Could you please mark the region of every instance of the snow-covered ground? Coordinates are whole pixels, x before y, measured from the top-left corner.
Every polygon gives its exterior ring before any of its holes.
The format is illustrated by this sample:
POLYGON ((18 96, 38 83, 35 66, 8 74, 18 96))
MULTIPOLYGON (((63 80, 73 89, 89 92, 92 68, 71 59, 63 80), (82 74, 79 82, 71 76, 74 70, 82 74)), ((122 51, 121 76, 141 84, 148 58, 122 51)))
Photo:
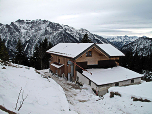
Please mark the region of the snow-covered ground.
MULTIPOLYGON (((4 66, 0 65, 0 105, 1 105, 12 111, 23 114, 51 114, 67 114, 71 113, 88 114, 111 114, 115 113, 120 114, 124 113, 133 114, 152 114, 152 102, 147 102, 133 101, 132 96, 139 98, 147 99, 152 101, 152 82, 143 82, 138 85, 132 85, 124 87, 111 87, 108 93, 102 97, 99 97, 94 94, 91 89, 87 84, 82 87, 76 86, 74 83, 66 81, 65 79, 53 76, 47 70, 43 70, 40 72, 44 75, 50 76, 49 80, 41 77, 41 75, 36 73, 34 68, 26 69, 23 65, 23 68, 19 68, 8 66, 4 66), (18 109, 20 105, 20 101, 22 101, 22 92, 23 94, 23 99, 27 96, 22 107, 19 111, 15 110, 17 99, 22 86, 22 90, 17 108, 18 109), (112 98, 109 97, 111 91, 120 93, 122 97, 116 96, 112 98), (7 69, 2 69, 4 67, 7 69)), ((0 113, 6 113, 0 110, 0 113)))
MULTIPOLYGON (((141 114, 152 114, 152 102, 148 102, 132 101, 134 100, 130 98, 133 97, 145 99, 147 99, 152 101, 152 82, 142 82, 141 84, 137 85, 133 85, 121 87, 111 87, 109 90, 109 92, 113 91, 114 92, 118 92, 122 95, 121 97, 117 96, 114 96, 114 98, 111 98, 111 105, 112 105, 117 108, 118 108, 124 112, 124 113, 141 114)), ((108 95, 110 94, 106 94, 105 97, 108 95)))
POLYGON ((90 87, 91 86, 85 85, 84 86, 79 88, 80 87, 75 86, 75 84, 71 82, 69 82, 62 78, 56 76, 52 76, 49 72, 48 74, 48 70, 42 70, 44 71, 40 71, 44 74, 51 77, 53 79, 59 84, 61 85, 61 86, 64 90, 67 98, 69 102, 70 109, 75 111, 80 114, 111 114, 115 113, 120 114, 124 113, 131 114, 151 114, 152 112, 152 102, 148 102, 132 101, 134 100, 130 98, 133 97, 131 96, 139 98, 142 97, 143 99, 147 99, 152 101, 152 89, 151 91, 152 86, 152 82, 141 82, 143 83, 138 85, 134 85, 119 87, 112 87, 109 89, 109 93, 108 93, 102 97, 102 98, 95 95, 92 91, 90 87), (115 96, 112 98, 109 97, 111 91, 115 92, 119 92, 122 96, 121 97, 117 96, 115 96))
MULTIPOLYGON (((18 113, 25 114, 65 114, 74 113, 76 112, 69 111, 69 105, 66 98, 65 94, 63 90, 54 80, 50 79, 49 78, 50 82, 46 79, 41 77, 41 75, 37 73, 36 73, 34 68, 26 69, 24 65, 23 68, 18 68, 10 66, 4 66, 0 65, 0 105, 1 105, 10 110, 18 113), (18 111, 17 111, 20 106, 20 101, 21 101, 25 98, 26 98, 20 110, 18 111), (16 105, 20 90, 21 90, 21 92, 17 106, 17 110, 15 110, 16 105), (7 69, 2 69, 4 67, 7 69), (23 98, 22 100, 22 96, 23 94, 23 98), (21 89, 22 87, 22 91, 21 89), (27 95, 27 99, 26 97, 27 95)), ((1 114, 1 112, 5 113, 6 112, 0 111, 1 114)))

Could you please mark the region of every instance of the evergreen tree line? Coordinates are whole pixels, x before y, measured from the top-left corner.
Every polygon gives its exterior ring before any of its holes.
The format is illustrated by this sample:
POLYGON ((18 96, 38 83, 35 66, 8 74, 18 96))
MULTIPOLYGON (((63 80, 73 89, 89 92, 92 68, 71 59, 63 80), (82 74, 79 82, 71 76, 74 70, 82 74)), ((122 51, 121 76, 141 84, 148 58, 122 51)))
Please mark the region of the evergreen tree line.
MULTIPOLYGON (((33 56, 31 57, 27 57, 27 55, 25 54, 23 46, 20 39, 18 41, 16 46, 16 50, 15 55, 12 60, 13 63, 19 64, 31 67, 33 67, 39 70, 42 69, 49 68, 49 60, 51 56, 49 56, 51 55, 45 52, 52 47, 52 45, 45 37, 44 41, 43 41, 38 45, 36 44, 33 56)), ((3 42, 1 38, 0 39, 0 59, 4 61, 8 61, 9 60, 9 56, 8 51, 6 47, 4 42, 3 42)))
POLYGON ((152 52, 150 55, 146 56, 141 55, 140 57, 137 53, 137 51, 133 56, 133 53, 128 51, 127 53, 126 51, 125 57, 120 57, 119 63, 121 67, 122 66, 125 67, 131 70, 135 71, 139 73, 143 73, 143 69, 144 70, 152 71, 152 52))
MULTIPOLYGON (((47 54, 46 51, 52 47, 52 44, 50 42, 49 43, 45 37, 44 41, 43 41, 39 44, 40 45, 36 44, 34 52, 32 57, 29 57, 25 54, 23 46, 21 40, 19 39, 16 46, 16 50, 15 55, 12 59, 12 62, 18 64, 24 65, 26 66, 33 67, 39 70, 42 69, 48 68, 49 66, 49 60, 51 56, 49 55, 51 54, 47 54)), ((9 56, 8 51, 4 43, 1 39, 0 37, 0 59, 4 60, 2 61, 7 61, 9 60, 9 56)), ((81 42, 84 43, 89 43, 92 41, 88 38, 88 34, 85 34, 81 42)))
MULTIPOLYGON (((25 55, 24 51, 23 46, 20 39, 18 41, 16 48, 15 57, 13 58, 13 62, 17 64, 21 64, 26 66, 33 67, 37 69, 44 69, 49 67, 49 60, 51 56, 45 52, 52 47, 52 44, 49 42, 48 42, 46 38, 40 44, 35 46, 35 48, 33 56, 29 58, 25 55)), ((126 51, 125 57, 120 57, 119 63, 121 67, 122 66, 125 67, 129 69, 137 72, 140 73, 144 70, 152 71, 152 52, 150 55, 146 56, 139 56, 136 52, 133 56, 133 53, 128 51, 127 53, 126 51)), ((9 59, 8 51, 4 43, 0 37, 0 59, 4 61, 8 61, 9 59)), ((88 43, 92 41, 89 39, 87 34, 85 34, 81 42, 86 43, 88 43)))
POLYGON ((34 54, 33 55, 30 59, 30 66, 35 68, 38 69, 45 69, 49 68, 49 61, 51 57, 51 55, 45 52, 47 51, 47 50, 53 47, 53 46, 49 41, 48 43, 47 39, 43 39, 45 40, 43 41, 38 45, 35 46, 34 54))
POLYGON ((17 51, 16 51, 14 60, 12 61, 18 64, 21 64, 26 66, 33 67, 39 70, 41 69, 45 69, 49 68, 49 60, 51 56, 49 55, 51 54, 47 54, 46 51, 52 47, 52 45, 45 37, 44 41, 43 41, 39 44, 40 45, 36 44, 35 49, 33 55, 33 56, 28 58, 25 54, 23 48, 23 44, 22 46, 21 42, 19 38, 16 48, 17 51))

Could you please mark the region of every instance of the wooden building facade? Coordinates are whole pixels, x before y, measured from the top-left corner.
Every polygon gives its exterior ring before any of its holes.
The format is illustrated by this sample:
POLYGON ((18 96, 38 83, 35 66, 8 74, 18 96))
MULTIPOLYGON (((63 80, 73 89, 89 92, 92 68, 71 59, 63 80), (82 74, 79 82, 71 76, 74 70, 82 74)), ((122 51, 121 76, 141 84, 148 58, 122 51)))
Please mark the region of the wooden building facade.
POLYGON ((74 59, 70 58, 57 55, 51 54, 52 58, 51 56, 50 67, 50 69, 52 73, 57 75, 61 77, 65 77, 70 80, 75 80, 73 78, 77 77, 76 76, 76 74, 74 70, 73 71, 73 76, 71 71, 71 69, 75 69, 75 65, 74 65, 70 62, 75 62, 74 59), (69 76, 71 77, 68 77, 69 76))
POLYGON ((113 67, 119 65, 117 61, 119 60, 119 57, 120 56, 125 56, 121 52, 114 47, 111 48, 111 45, 109 44, 99 44, 102 45, 109 45, 110 48, 109 49, 113 49, 118 51, 115 51, 120 53, 111 56, 108 52, 107 54, 104 50, 97 45, 93 43, 59 43, 59 44, 55 46, 49 50, 47 52, 51 54, 50 65, 50 69, 53 74, 57 74, 59 76, 67 78, 69 80, 74 81, 76 80, 77 72, 77 71, 82 72, 82 70, 84 70, 90 68, 106 68, 113 67), (120 55, 118 56, 116 55, 120 55))

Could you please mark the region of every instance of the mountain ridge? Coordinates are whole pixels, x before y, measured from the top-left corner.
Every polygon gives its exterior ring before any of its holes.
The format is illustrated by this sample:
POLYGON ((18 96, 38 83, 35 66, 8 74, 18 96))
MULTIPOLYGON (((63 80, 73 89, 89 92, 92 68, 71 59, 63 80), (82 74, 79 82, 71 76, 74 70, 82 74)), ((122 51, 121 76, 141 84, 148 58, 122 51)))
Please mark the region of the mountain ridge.
POLYGON ((106 39, 110 42, 116 47, 117 47, 120 51, 123 46, 128 44, 134 41, 140 37, 134 36, 130 36, 124 35, 126 36, 117 36, 113 37, 109 37, 106 39))
POLYGON ((151 54, 152 52, 152 38, 145 37, 141 37, 132 42, 123 46, 121 50, 125 53, 125 52, 129 51, 133 52, 134 55, 137 51, 138 55, 142 56, 140 55, 146 56, 151 54))
POLYGON ((36 19, 38 20, 22 20, 18 19, 20 20, 13 22, 12 21, 10 25, 6 24, 7 25, 2 24, 0 27, 0 34, 2 39, 5 43, 6 46, 9 50, 9 54, 12 56, 14 56, 16 51, 15 47, 18 41, 18 39, 20 39, 23 45, 25 53, 29 56, 32 56, 36 44, 38 44, 44 40, 46 37, 48 40, 48 41, 55 45, 58 43, 79 43, 85 34, 87 33, 92 42, 97 43, 109 43, 108 40, 107 40, 100 36, 93 34, 87 30, 82 28, 78 30, 74 28, 67 25, 62 25, 58 23, 51 22, 46 20, 36 19))
MULTIPOLYGON (((28 57, 32 56, 36 45, 43 41, 45 38, 54 45, 58 44, 59 43, 77 43, 81 42, 82 39, 85 34, 87 33, 90 40, 95 43, 109 43, 113 45, 120 50, 122 49, 123 52, 128 51, 126 50, 135 51, 129 48, 129 46, 127 47, 126 45, 131 45, 129 44, 139 39, 139 37, 135 36, 126 36, 128 35, 123 36, 119 36, 103 38, 103 37, 92 33, 87 30, 82 28, 80 29, 76 29, 68 25, 64 25, 62 24, 56 23, 46 20, 36 19, 38 20, 22 20, 18 19, 18 20, 9 24, 4 24, 0 23, 0 35, 5 44, 9 51, 9 55, 12 57, 15 55, 17 42, 18 42, 18 39, 20 39, 23 45, 24 50, 26 55, 28 55, 28 57)), ((150 50, 145 46, 144 47, 146 51, 144 52, 146 53, 152 50, 150 50)), ((142 48, 141 46, 141 50, 145 50, 142 48)), ((139 53, 141 53, 140 50, 139 53)))

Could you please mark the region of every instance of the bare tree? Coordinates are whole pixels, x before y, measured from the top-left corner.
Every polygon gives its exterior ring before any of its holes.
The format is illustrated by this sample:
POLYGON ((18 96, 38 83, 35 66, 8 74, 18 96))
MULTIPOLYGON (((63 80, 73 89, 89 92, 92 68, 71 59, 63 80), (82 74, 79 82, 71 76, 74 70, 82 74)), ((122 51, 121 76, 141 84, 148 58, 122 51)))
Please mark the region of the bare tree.
POLYGON ((25 100, 28 96, 27 94, 25 98, 23 97, 24 91, 23 89, 23 93, 22 91, 22 87, 21 87, 17 100, 15 110, 17 110, 17 106, 19 102, 19 100, 21 93, 22 92, 22 100, 20 102, 20 106, 18 108, 18 112, 20 110, 23 105, 23 104, 25 100))

